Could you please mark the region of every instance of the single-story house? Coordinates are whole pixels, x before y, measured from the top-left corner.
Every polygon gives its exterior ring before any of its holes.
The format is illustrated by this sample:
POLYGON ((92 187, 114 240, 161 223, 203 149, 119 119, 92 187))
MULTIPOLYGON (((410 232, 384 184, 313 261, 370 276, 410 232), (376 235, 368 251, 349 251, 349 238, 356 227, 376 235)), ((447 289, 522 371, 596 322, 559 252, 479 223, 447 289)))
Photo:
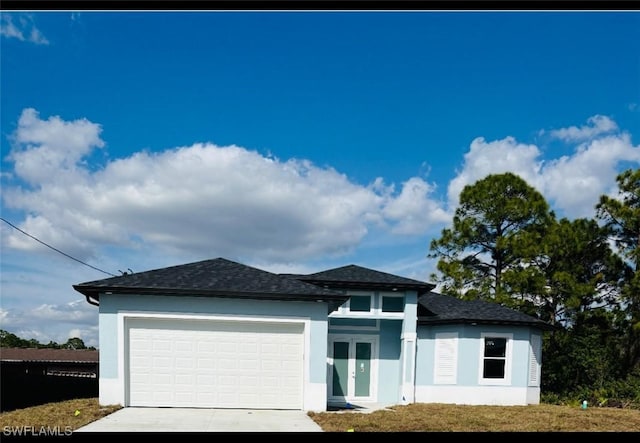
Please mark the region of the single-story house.
POLYGON ((0 349, 0 408, 1 412, 57 401, 79 398, 90 398, 98 395, 99 354, 98 350, 85 350, 38 348, 4 348, 0 349))
POLYGON ((480 301, 464 301, 432 292, 433 284, 353 265, 307 275, 276 274, 222 258, 218 258, 73 285, 90 303, 99 306, 100 403, 136 406, 327 410, 330 405, 372 403, 385 406, 412 402, 501 405, 539 404, 542 333, 551 328, 547 323, 499 305, 480 301))

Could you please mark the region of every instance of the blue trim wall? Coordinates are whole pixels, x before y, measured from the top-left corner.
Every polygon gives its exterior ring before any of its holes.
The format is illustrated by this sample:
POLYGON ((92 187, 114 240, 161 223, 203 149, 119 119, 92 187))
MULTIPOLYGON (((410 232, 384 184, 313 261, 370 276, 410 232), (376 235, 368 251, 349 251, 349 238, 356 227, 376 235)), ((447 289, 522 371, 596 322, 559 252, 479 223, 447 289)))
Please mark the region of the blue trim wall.
POLYGON ((380 344, 379 363, 378 386, 378 397, 377 402, 383 404, 397 404, 400 395, 401 377, 401 344, 400 335, 402 331, 402 320, 381 320, 380 331, 380 344))
POLYGON ((457 386, 479 386, 478 379, 480 356, 482 343, 481 334, 486 332, 513 334, 511 361, 511 387, 527 387, 528 381, 530 342, 531 333, 541 333, 528 327, 489 325, 449 325, 427 326, 419 325, 417 332, 416 386, 432 386, 434 378, 435 333, 454 332, 458 333, 457 368, 457 386))

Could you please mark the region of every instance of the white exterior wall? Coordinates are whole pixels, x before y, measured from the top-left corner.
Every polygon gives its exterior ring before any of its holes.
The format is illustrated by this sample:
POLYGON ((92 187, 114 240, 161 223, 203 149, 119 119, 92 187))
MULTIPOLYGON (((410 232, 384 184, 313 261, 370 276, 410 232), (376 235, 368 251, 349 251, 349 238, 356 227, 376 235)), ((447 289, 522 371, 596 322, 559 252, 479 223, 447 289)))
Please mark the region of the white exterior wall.
POLYGON ((416 386, 415 402, 420 403, 436 403, 470 405, 496 405, 507 406, 520 405, 539 404, 540 388, 518 387, 490 386, 448 386, 416 386))
POLYGON ((417 323, 417 292, 408 290, 405 294, 405 309, 401 337, 401 364, 400 385, 398 402, 402 404, 414 403, 415 388, 415 371, 416 343, 417 335, 416 331, 417 323))
POLYGON ((327 304, 315 302, 298 302, 247 300, 205 297, 131 295, 113 295, 107 294, 100 297, 99 325, 100 355, 99 403, 103 405, 116 404, 127 406, 126 360, 127 356, 126 318, 151 318, 219 320, 286 322, 303 324, 304 333, 304 354, 303 411, 325 411, 327 403, 326 368, 327 344, 327 304))

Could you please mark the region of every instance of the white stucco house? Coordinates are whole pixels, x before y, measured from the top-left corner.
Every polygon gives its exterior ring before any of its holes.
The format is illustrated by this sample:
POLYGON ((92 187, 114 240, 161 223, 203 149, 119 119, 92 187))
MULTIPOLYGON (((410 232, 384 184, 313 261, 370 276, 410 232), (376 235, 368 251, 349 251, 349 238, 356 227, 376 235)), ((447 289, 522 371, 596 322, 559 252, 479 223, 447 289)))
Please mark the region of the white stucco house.
POLYGON ((136 406, 324 410, 333 405, 390 405, 416 402, 461 404, 516 405, 539 404, 540 394, 542 333, 552 328, 545 322, 493 303, 461 300, 432 292, 432 284, 352 265, 308 275, 276 274, 220 258, 77 284, 72 287, 99 309, 99 403, 136 406))

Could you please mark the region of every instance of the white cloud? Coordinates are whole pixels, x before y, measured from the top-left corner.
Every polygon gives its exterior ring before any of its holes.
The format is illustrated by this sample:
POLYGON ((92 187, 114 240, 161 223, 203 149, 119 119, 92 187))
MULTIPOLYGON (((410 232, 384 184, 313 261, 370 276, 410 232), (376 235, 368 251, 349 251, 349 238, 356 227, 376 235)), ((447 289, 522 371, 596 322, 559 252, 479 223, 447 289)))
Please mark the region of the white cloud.
MULTIPOLYGON (((54 341, 61 343, 66 342, 70 330, 75 329, 82 331, 81 337, 88 345, 97 346, 98 307, 88 304, 85 297, 72 288, 73 284, 104 277, 102 274, 63 257, 50 250, 48 254, 40 255, 14 249, 4 248, 2 254, 2 291, 0 295, 0 328, 26 339, 34 338, 43 343, 54 341)), ((116 266, 108 260, 103 263, 109 268, 116 266)))
POLYGON ((291 160, 282 162, 236 146, 221 147, 211 144, 197 144, 157 154, 141 153, 112 163, 95 176, 98 185, 90 190, 93 197, 85 201, 84 213, 93 214, 97 219, 112 221, 148 242, 191 251, 216 251, 214 255, 258 256, 278 260, 288 260, 325 253, 339 253, 353 247, 366 235, 368 215, 376 212, 381 198, 366 188, 353 184, 335 170, 318 168, 305 161, 291 160))
MULTIPOLYGON (((141 152, 109 162, 100 168, 90 168, 86 159, 93 149, 103 147, 106 143, 100 138, 101 126, 84 119, 67 122, 58 117, 42 120, 34 109, 25 109, 22 114, 14 138, 15 146, 8 159, 15 163, 15 175, 28 183, 30 187, 6 186, 3 196, 6 205, 29 213, 19 227, 43 241, 82 258, 90 257, 102 246, 136 247, 140 242, 174 253, 187 251, 195 255, 236 257, 287 263, 323 255, 341 255, 353 250, 367 234, 371 224, 382 225, 385 217, 396 233, 418 234, 445 219, 439 202, 431 200, 432 186, 417 178, 406 181, 399 196, 379 178, 369 187, 350 182, 346 176, 331 168, 321 168, 304 159, 281 160, 236 146, 220 146, 210 143, 200 143, 155 153, 141 152)), ((9 247, 27 249, 41 247, 17 232, 9 232, 3 243, 9 247)))
POLYGON ((615 180, 618 173, 618 165, 622 162, 630 162, 640 164, 640 146, 633 146, 629 134, 623 134, 595 139, 578 147, 572 156, 564 156, 558 159, 550 161, 546 166, 543 177, 545 184, 544 188, 546 197, 563 210, 575 217, 592 217, 595 213, 594 207, 598 202, 600 195, 610 193, 617 184, 615 180))
POLYGON ((465 155, 462 169, 449 185, 448 194, 450 205, 453 209, 458 203, 458 197, 465 185, 472 184, 490 174, 497 174, 511 172, 520 176, 530 185, 542 193, 559 215, 571 218, 584 217, 592 217, 596 214, 594 208, 600 196, 611 192, 617 185, 615 180, 621 165, 636 164, 640 165, 640 146, 634 146, 628 133, 623 132, 602 136, 619 128, 615 122, 606 117, 595 116, 588 119, 588 125, 579 128, 574 127, 561 130, 555 135, 567 141, 577 141, 589 136, 589 140, 576 146, 572 155, 543 161, 542 152, 537 146, 521 144, 511 137, 487 143, 483 138, 477 138, 472 142, 469 152, 465 155))
POLYGON ((573 126, 550 131, 551 136, 562 140, 566 142, 578 142, 591 139, 599 135, 619 130, 617 124, 607 116, 600 115, 596 115, 591 117, 587 120, 587 124, 580 127, 573 126))
POLYGON ((448 196, 450 207, 455 208, 458 204, 460 194, 466 185, 475 183, 490 174, 498 174, 511 172, 520 176, 532 186, 537 188, 540 183, 540 173, 542 166, 541 152, 536 145, 520 144, 512 137, 507 137, 501 140, 486 142, 484 138, 480 137, 473 140, 469 150, 464 156, 463 168, 449 184, 448 191, 448 196))
POLYGON ((0 308, 0 323, 3 329, 11 320, 10 312, 4 309, 0 308))
POLYGON ((7 38, 12 38, 40 45, 48 45, 49 41, 36 26, 31 15, 23 14, 13 15, 15 14, 2 13, 0 20, 0 35, 7 38), (17 23, 13 22, 16 17, 17 23))
POLYGON ((69 338, 76 337, 82 338, 87 346, 97 346, 98 338, 98 308, 89 304, 83 299, 61 305, 43 304, 26 310, 20 307, 8 309, 4 308, 0 309, 0 328, 8 331, 24 339, 34 339, 45 344, 51 341, 62 343, 66 342, 69 338))
MULTIPOLYGON (((48 244, 52 248, 59 249, 51 245, 64 245, 64 253, 81 260, 91 255, 93 250, 93 244, 88 240, 101 238, 106 240, 109 230, 103 231, 97 228, 93 231, 86 229, 88 238, 78 237, 68 230, 57 229, 51 221, 45 217, 41 216, 31 216, 29 214, 21 225, 20 229, 24 232, 28 233, 31 237, 24 234, 12 231, 3 227, 7 234, 4 239, 5 246, 16 249, 28 251, 44 251, 48 244), (37 237, 38 242, 32 237, 37 237), (38 233, 36 236, 30 233, 38 233)), ((92 224, 96 227, 100 225, 98 221, 91 220, 92 224)), ((81 222, 84 217, 80 214, 76 217, 81 222)), ((81 225, 77 227, 82 230, 84 229, 81 225)), ((8 199, 12 199, 9 195, 8 199)))
POLYGON ((91 325, 95 322, 97 311, 96 307, 87 303, 84 299, 80 299, 62 305, 48 304, 42 304, 31 311, 30 315, 37 320, 46 320, 55 319, 61 322, 87 325, 91 325))
POLYGON ((388 204, 384 208, 383 213, 385 217, 396 222, 392 229, 392 233, 414 235, 419 235, 424 233, 429 228, 435 225, 444 224, 451 220, 452 215, 448 213, 443 209, 443 205, 435 200, 431 199, 431 195, 435 190, 435 185, 427 183, 423 179, 416 177, 412 177, 403 184, 401 193, 394 199, 389 200, 388 204))
POLYGON ((83 119, 70 122, 66 122, 57 116, 51 117, 47 120, 41 120, 38 113, 35 109, 30 108, 23 110, 18 122, 18 127, 14 135, 14 147, 8 159, 14 162, 16 175, 30 183, 41 185, 45 183, 66 180, 70 182, 84 178, 86 171, 81 168, 80 160, 90 152, 95 147, 104 147, 104 141, 100 138, 101 126, 83 119))
MULTIPOLYGON (((9 310, 7 309, 0 309, 0 318, 2 321, 2 328, 9 327, 20 327, 28 325, 34 326, 41 322, 52 321, 67 325, 72 324, 88 326, 93 325, 97 319, 97 308, 87 302, 83 298, 62 305, 48 304, 43 304, 29 309, 27 313, 22 309, 18 308, 9 310)), ((78 297, 83 297, 79 293, 78 297)))

